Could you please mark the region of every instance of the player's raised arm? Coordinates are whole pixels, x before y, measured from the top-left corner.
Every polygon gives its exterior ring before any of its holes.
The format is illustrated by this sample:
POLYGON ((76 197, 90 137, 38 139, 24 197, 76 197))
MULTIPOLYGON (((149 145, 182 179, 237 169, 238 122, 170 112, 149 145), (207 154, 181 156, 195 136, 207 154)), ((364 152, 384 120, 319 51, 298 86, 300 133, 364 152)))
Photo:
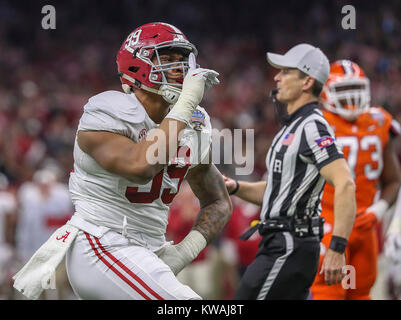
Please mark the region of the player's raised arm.
POLYGON ((219 74, 212 70, 194 67, 196 66, 194 55, 191 52, 189 62, 190 68, 183 82, 183 88, 178 100, 158 128, 150 131, 146 139, 136 143, 124 136, 109 132, 89 131, 79 131, 77 139, 80 148, 91 156, 106 170, 110 172, 124 177, 132 181, 139 183, 145 183, 151 180, 168 162, 174 155, 177 149, 179 137, 182 130, 186 127, 189 122, 193 112, 203 98, 205 88, 218 83, 217 76, 219 74), (155 159, 165 159, 165 161, 155 161, 155 159))

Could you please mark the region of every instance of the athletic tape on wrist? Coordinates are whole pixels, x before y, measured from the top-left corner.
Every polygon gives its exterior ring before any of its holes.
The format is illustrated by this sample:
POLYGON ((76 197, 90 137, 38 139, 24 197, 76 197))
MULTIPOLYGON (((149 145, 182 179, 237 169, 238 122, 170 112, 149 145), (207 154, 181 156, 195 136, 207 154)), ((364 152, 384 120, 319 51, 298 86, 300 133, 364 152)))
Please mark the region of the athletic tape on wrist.
POLYGON ((179 245, 185 248, 185 254, 192 259, 191 260, 191 261, 196 258, 201 251, 206 247, 207 243, 206 239, 205 238, 199 231, 195 230, 191 230, 189 234, 185 237, 179 245))
POLYGON ((185 123, 188 125, 189 123, 196 106, 194 107, 190 106, 189 104, 177 102, 166 116, 166 118, 169 118, 177 120, 185 123))

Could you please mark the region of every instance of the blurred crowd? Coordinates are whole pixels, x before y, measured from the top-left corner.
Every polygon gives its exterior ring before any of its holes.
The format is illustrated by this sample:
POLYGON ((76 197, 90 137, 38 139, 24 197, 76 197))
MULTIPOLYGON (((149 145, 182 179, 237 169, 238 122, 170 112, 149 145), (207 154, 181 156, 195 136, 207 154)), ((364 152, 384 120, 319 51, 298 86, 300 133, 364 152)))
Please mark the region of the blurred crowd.
MULTIPOLYGON (((357 62, 365 71, 371 82, 372 104, 383 106, 401 123, 401 96, 398 91, 401 84, 401 2, 396 0, 377 3, 364 1, 286 1, 285 5, 263 1, 219 1, 205 0, 197 3, 174 0, 130 1, 55 1, 48 3, 37 1, 0 1, 0 227, 8 231, 0 233, 0 298, 15 298, 9 288, 10 276, 50 232, 66 221, 73 211, 66 199, 68 178, 73 166, 72 152, 77 124, 84 104, 91 96, 106 90, 121 90, 115 62, 115 56, 122 42, 135 27, 147 22, 162 21, 173 24, 182 30, 199 49, 198 64, 217 70, 220 74, 221 84, 207 93, 202 104, 211 116, 213 127, 220 129, 255 129, 254 157, 255 169, 251 175, 237 178, 252 180, 260 179, 265 171, 265 156, 278 125, 269 92, 274 86, 273 78, 276 71, 267 65, 265 51, 282 53, 295 44, 305 42, 319 46, 328 56, 330 61, 347 58, 357 62), (41 26, 41 6, 51 3, 56 9, 56 30, 44 30, 41 26), (352 3, 356 9, 356 30, 344 30, 341 26, 341 7, 352 3), (26 233, 39 234, 34 240, 25 239, 26 233)), ((258 215, 258 208, 233 199, 235 204, 233 218, 222 236, 194 262, 206 277, 216 277, 211 280, 215 287, 201 288, 205 281, 199 284, 204 296, 215 299, 230 298, 243 269, 252 258, 258 238, 245 244, 237 242, 237 237, 258 215), (199 267, 203 261, 209 261, 203 267, 199 267)), ((193 201, 184 184, 182 194, 176 197, 170 215, 172 222, 168 234, 173 238, 183 236, 183 231, 173 219, 184 219, 190 228, 191 215, 196 214, 196 200, 192 211, 183 204, 193 201)), ((223 173, 233 177, 235 164, 218 166, 223 173)), ((401 144, 398 140, 394 146, 401 161, 401 144)), ((189 268, 185 277, 192 278, 189 268)))

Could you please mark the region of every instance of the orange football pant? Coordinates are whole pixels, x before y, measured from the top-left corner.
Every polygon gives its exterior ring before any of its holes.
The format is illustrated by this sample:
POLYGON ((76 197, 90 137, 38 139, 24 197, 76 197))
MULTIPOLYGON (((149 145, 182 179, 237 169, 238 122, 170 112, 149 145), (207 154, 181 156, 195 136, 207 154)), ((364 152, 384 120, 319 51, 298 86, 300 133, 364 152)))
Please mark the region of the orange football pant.
POLYGON ((345 253, 346 257, 346 264, 355 267, 355 289, 350 288, 344 289, 341 283, 336 285, 327 285, 324 280, 324 274, 319 274, 320 272, 325 253, 330 244, 332 233, 325 234, 321 243, 321 251, 318 272, 311 288, 310 288, 312 300, 367 300, 371 299, 370 295, 370 291, 376 279, 377 271, 378 243, 377 232, 373 222, 370 216, 364 214, 364 217, 355 221, 354 227, 350 235, 345 253))

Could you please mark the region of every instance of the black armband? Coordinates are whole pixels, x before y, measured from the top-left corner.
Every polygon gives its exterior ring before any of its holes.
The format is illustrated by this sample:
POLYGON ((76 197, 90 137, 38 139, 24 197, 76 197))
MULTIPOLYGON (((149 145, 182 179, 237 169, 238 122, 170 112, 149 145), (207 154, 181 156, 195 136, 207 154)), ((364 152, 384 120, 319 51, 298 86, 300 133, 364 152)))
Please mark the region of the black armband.
POLYGON ((233 191, 230 192, 229 195, 233 195, 237 192, 239 188, 239 184, 238 180, 235 180, 236 184, 236 186, 233 191))
POLYGON ((338 236, 334 236, 333 234, 329 247, 330 249, 339 253, 344 253, 347 243, 347 239, 338 236))

